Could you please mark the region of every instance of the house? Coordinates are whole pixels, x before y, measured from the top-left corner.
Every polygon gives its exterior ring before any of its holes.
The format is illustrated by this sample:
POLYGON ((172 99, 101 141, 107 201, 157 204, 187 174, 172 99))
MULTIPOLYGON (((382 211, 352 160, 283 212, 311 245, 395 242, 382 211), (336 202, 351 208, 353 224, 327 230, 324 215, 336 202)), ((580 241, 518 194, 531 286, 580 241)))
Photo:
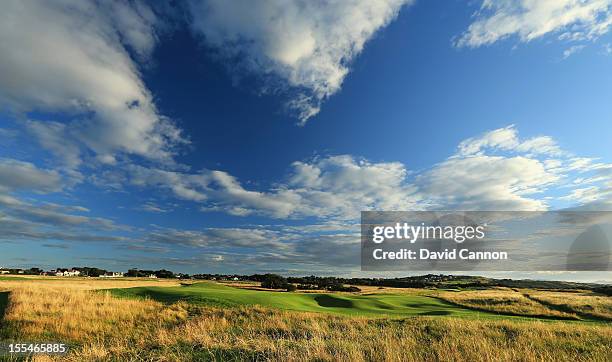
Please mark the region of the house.
POLYGON ((149 277, 150 278, 156 278, 158 277, 154 274, 150 274, 149 277))
POLYGON ((8 274, 11 272, 8 270, 0 270, 0 274, 8 274))
POLYGON ((64 276, 79 276, 81 274, 79 270, 77 270, 71 269, 71 270, 64 272, 64 276))
POLYGON ((101 278, 113 278, 124 277, 124 273, 122 272, 108 272, 104 274, 99 276, 101 278))
POLYGON ((67 270, 63 270, 57 269, 59 270, 55 271, 55 276, 65 277, 78 276, 81 274, 80 271, 73 269, 67 270))
POLYGON ((239 278, 237 277, 233 277, 232 280, 235 281, 239 281, 239 278))

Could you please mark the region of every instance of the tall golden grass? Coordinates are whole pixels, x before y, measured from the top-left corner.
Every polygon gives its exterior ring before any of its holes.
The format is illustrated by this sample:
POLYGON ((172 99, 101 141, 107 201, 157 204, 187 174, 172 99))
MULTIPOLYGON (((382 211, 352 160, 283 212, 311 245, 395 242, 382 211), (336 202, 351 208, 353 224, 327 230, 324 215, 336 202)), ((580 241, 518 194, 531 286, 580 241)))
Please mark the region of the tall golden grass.
POLYGON ((525 296, 522 292, 506 288, 499 288, 497 289, 454 291, 448 291, 437 293, 438 297, 449 302, 465 307, 487 311, 516 315, 577 319, 580 317, 571 311, 565 311, 552 309, 540 303, 525 296))
POLYGON ((54 286, 45 287, 25 285, 12 289, 9 306, 0 333, 6 338, 18 340, 69 342, 73 347, 68 356, 40 356, 35 360, 102 361, 108 360, 171 361, 202 360, 361 361, 400 361, 417 360, 440 361, 588 361, 609 361, 612 356, 612 327, 608 324, 573 322, 559 322, 457 319, 437 317, 422 317, 399 320, 370 319, 361 317, 342 317, 323 314, 291 312, 253 307, 234 309, 220 309, 192 306, 182 303, 166 306, 154 301, 117 299, 104 292, 54 286))
POLYGON ((141 286, 179 286, 181 281, 170 279, 129 278, 110 278, 106 279, 102 278, 66 277, 52 277, 26 276, 18 277, 4 276, 0 281, 0 291, 13 289, 26 285, 43 288, 50 287, 63 287, 73 289, 91 290, 96 289, 127 288, 141 286))
POLYGON ((9 305, 5 313, 4 323, 9 327, 2 330, 4 338, 15 339, 23 338, 30 339, 35 339, 41 336, 52 336, 60 341, 67 340, 79 341, 85 338, 91 338, 102 340, 127 331, 138 334, 142 333, 141 329, 154 327, 158 324, 168 325, 186 319, 187 311, 180 305, 164 307, 159 303, 151 301, 143 301, 113 298, 109 292, 94 292, 75 288, 57 287, 42 287, 24 286, 11 290, 9 305))
POLYGON ((537 291, 527 291, 524 293, 534 300, 549 306, 587 317, 591 317, 604 319, 612 321, 612 297, 595 294, 589 291, 581 291, 573 293, 565 292, 537 291))

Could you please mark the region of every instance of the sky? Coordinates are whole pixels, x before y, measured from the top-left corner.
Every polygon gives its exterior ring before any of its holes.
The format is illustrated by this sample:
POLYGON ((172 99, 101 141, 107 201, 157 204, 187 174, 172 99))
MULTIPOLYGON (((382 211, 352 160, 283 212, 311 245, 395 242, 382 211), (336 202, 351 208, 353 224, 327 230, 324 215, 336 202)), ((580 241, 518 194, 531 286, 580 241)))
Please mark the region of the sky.
MULTIPOLYGON (((169 270, 191 273, 279 273, 359 276, 360 272, 359 216, 361 210, 558 210, 569 208, 612 211, 612 101, 612 0, 514 0, 494 1, 392 0, 292 1, 200 0, 182 2, 98 1, 10 1, 3 2, 0 22, 0 266, 49 268, 84 265, 124 271, 131 267, 169 270)), ((612 281, 611 272, 513 273, 487 275, 593 281, 612 281)))

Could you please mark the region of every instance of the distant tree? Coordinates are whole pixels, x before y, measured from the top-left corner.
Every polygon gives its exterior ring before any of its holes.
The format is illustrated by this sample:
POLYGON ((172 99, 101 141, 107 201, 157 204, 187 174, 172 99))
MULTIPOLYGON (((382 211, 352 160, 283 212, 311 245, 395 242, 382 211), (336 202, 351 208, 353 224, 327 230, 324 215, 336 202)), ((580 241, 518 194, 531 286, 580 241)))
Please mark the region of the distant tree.
POLYGON ((297 290, 297 287, 293 284, 287 283, 286 286, 286 291, 288 292, 292 292, 297 290))
POLYGON ((24 271, 24 274, 33 275, 38 275, 42 273, 43 271, 42 269, 35 267, 29 269, 24 271))
POLYGON ((153 274, 155 274, 158 278, 159 276, 155 273, 158 273, 151 270, 141 270, 133 268, 134 269, 129 269, 125 276, 130 277, 148 277, 153 274))
POLYGON ((273 274, 264 274, 261 283, 261 287, 271 289, 285 289, 287 286, 287 280, 283 277, 279 275, 273 274))
POLYGON ((360 288, 353 286, 346 286, 342 284, 332 284, 334 285, 329 285, 326 289, 330 291, 352 292, 360 292, 361 290, 360 288))
POLYGON ((80 271, 82 276, 98 277, 107 273, 107 270, 97 268, 93 267, 76 267, 72 269, 74 269, 80 271))
POLYGON ((175 276, 173 272, 163 269, 161 270, 159 270, 154 273, 158 278, 175 278, 175 276))
POLYGON ((127 273, 125 275, 128 277, 138 277, 139 275, 139 270, 137 269, 129 269, 127 273))

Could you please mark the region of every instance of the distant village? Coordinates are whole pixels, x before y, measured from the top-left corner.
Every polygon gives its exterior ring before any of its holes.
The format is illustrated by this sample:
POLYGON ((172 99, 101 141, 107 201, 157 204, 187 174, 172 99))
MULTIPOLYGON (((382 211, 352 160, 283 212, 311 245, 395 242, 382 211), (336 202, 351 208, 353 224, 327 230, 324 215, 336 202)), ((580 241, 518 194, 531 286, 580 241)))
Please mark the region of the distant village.
MULTIPOLYGON (((83 268, 59 268, 46 271, 39 268, 22 269, 16 268, 0 268, 0 275, 12 274, 13 275, 35 275, 46 276, 69 277, 92 276, 104 278, 114 278, 123 277, 127 274, 123 272, 115 272, 103 271, 103 273, 95 273, 91 275, 83 268)), ((156 277, 153 273, 150 277, 156 277)))
POLYGON ((92 267, 55 268, 47 271, 36 267, 27 269, 11 268, 0 268, 0 275, 27 275, 31 276, 73 278, 79 277, 84 278, 157 278, 189 280, 242 281, 260 282, 263 286, 268 284, 276 289, 283 288, 295 288, 300 290, 323 289, 334 291, 353 291, 354 285, 365 286, 408 288, 489 288, 493 287, 585 290, 592 290, 607 295, 612 295, 612 285, 605 283, 586 283, 559 281, 496 279, 479 276, 457 275, 431 274, 394 278, 349 278, 326 276, 289 276, 285 277, 275 274, 254 274, 250 275, 226 274, 197 274, 175 273, 166 269, 156 270, 144 270, 133 268, 125 272, 118 272, 92 267))
POLYGON ((235 281, 242 280, 247 280, 248 276, 213 274, 199 274, 191 275, 183 273, 175 273, 171 271, 163 269, 159 270, 150 270, 130 269, 126 272, 110 271, 103 269, 92 267, 57 268, 49 270, 45 270, 35 267, 27 269, 17 268, 6 268, 0 267, 0 275, 17 275, 67 277, 81 277, 112 278, 134 277, 143 278, 167 278, 190 279, 223 280, 231 280, 235 281))
POLYGON ((255 274, 251 275, 225 274, 197 274, 175 273, 166 269, 156 270, 144 270, 133 268, 125 272, 118 272, 92 267, 56 268, 48 271, 35 267, 29 269, 9 268, 0 268, 0 274, 23 275, 33 275, 59 277, 84 277, 107 278, 121 278, 125 277, 136 278, 161 278, 209 280, 218 281, 252 281, 263 282, 271 278, 276 279, 281 278, 284 283, 295 284, 306 289, 312 288, 314 289, 336 287, 343 284, 402 287, 422 287, 445 282, 456 282, 461 280, 480 283, 479 278, 461 276, 428 274, 419 276, 390 279, 380 278, 349 278, 313 276, 293 277, 284 277, 274 274, 255 274))

